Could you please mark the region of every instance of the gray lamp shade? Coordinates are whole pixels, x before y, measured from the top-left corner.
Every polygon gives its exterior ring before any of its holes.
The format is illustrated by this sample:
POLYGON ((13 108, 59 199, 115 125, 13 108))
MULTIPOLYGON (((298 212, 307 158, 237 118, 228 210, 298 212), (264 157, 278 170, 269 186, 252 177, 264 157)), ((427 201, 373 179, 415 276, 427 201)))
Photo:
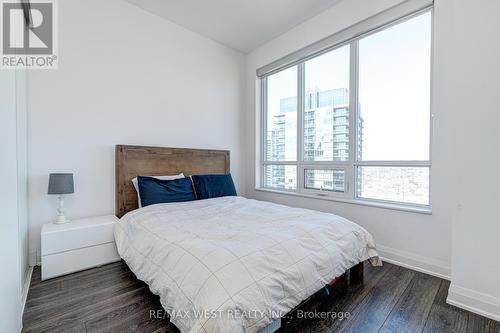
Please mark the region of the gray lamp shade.
POLYGON ((74 189, 73 174, 69 173, 53 173, 49 175, 49 179, 48 194, 67 194, 74 193, 74 189))

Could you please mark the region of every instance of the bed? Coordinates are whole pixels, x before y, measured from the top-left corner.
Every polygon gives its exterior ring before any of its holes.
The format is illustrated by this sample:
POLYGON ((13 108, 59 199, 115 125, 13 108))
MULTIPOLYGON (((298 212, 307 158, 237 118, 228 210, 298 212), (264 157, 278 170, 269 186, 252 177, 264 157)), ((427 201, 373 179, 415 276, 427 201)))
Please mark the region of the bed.
POLYGON ((185 174, 229 173, 229 151, 129 146, 116 146, 117 216, 121 218, 115 229, 115 238, 119 254, 138 278, 146 282, 153 293, 159 295, 163 307, 170 315, 170 320, 183 332, 253 332, 272 331, 279 326, 280 319, 306 299, 350 269, 360 278, 363 261, 369 260, 375 265, 381 265, 372 236, 359 225, 336 215, 232 196, 186 202, 158 204, 137 209, 137 196, 130 180, 138 175, 185 174))

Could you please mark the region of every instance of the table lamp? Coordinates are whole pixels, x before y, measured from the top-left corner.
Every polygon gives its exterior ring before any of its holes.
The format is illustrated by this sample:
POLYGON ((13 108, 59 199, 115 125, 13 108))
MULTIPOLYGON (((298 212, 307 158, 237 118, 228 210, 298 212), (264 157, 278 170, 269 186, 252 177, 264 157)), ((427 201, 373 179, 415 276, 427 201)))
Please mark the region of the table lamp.
POLYGON ((73 173, 51 173, 49 176, 48 195, 58 195, 59 204, 58 207, 58 212, 55 224, 62 224, 70 221, 65 217, 64 199, 64 195, 74 193, 73 173))

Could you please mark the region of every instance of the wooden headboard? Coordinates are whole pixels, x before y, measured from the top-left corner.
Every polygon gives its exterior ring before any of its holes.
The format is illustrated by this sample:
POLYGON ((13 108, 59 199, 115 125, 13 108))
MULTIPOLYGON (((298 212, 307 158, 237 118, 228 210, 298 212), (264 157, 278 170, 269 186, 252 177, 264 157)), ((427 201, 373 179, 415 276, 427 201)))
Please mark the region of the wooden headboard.
POLYGON ((152 147, 140 146, 116 145, 116 216, 121 217, 126 213, 138 208, 137 194, 131 181, 135 177, 139 175, 174 175, 182 172, 187 176, 195 174, 226 174, 230 172, 230 152, 223 150, 213 150, 178 148, 152 147))

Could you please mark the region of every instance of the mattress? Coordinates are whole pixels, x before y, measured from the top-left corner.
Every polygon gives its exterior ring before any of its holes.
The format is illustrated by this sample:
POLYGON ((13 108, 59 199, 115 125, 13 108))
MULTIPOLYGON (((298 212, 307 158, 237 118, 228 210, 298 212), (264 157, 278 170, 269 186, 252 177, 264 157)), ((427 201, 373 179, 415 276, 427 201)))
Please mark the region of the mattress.
POLYGON ((372 236, 360 226, 344 218, 332 214, 291 207, 239 197, 224 197, 212 199, 152 205, 127 213, 115 226, 115 236, 118 252, 138 278, 146 282, 153 293, 159 295, 162 306, 169 313, 171 322, 183 332, 258 332, 288 312, 349 268, 369 258, 374 265, 381 265, 372 236))

